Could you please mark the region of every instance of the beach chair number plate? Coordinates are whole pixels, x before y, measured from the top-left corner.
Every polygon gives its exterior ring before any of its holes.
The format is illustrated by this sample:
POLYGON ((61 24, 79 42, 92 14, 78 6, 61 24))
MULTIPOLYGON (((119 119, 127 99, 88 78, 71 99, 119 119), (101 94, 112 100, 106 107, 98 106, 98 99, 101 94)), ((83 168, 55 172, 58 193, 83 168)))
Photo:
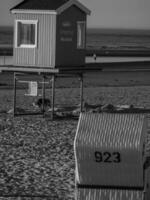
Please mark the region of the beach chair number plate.
POLYGON ((95 162, 100 163, 104 162, 105 163, 120 163, 121 161, 121 154, 118 152, 111 152, 113 153, 107 152, 103 152, 95 151, 94 156, 95 154, 95 162))

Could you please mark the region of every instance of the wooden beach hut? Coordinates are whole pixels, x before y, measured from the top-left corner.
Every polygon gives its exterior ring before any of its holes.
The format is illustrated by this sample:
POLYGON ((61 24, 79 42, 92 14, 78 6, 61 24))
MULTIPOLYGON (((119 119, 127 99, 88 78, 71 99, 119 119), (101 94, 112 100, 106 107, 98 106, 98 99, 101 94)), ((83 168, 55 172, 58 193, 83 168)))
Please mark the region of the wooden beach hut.
POLYGON ((10 10, 13 14, 15 23, 14 28, 14 51, 13 66, 19 66, 47 68, 66 67, 70 67, 83 66, 85 63, 85 54, 86 32, 86 16, 90 14, 90 10, 86 8, 83 4, 76 0, 24 0, 23 2, 17 5, 10 10))
MULTIPOLYGON (((22 78, 22 75, 38 74, 42 75, 44 81, 46 76, 52 76, 52 116, 54 112, 55 84, 55 78, 62 76, 75 76, 80 78, 81 92, 80 90, 81 98, 81 110, 82 108, 83 84, 83 77, 82 73, 83 67, 85 71, 86 41, 86 32, 87 16, 91 11, 78 1, 76 0, 25 0, 11 9, 14 19, 14 35, 13 58, 13 66, 9 67, 5 67, 5 71, 14 71, 14 112, 15 114, 16 100, 16 85, 18 77, 22 78)), ((43 103, 45 93, 43 88, 43 103)))

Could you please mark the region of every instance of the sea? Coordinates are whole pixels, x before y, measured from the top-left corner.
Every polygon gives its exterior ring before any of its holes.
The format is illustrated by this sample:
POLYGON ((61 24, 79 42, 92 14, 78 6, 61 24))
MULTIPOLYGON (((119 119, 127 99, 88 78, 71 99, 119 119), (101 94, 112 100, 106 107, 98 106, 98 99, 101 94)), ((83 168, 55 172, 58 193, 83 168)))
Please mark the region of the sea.
MULTIPOLYGON (((92 52, 95 50, 99 52, 104 52, 106 53, 110 51, 115 51, 116 53, 115 57, 113 56, 108 56, 104 55, 98 56, 95 61, 91 54, 89 54, 91 55, 86 57, 86 62, 102 62, 133 61, 139 61, 143 60, 148 61, 150 60, 150 30, 120 29, 112 29, 92 28, 88 28, 87 30, 86 45, 87 52, 92 52), (125 51, 126 53, 130 52, 133 53, 134 51, 139 54, 138 55, 138 56, 128 56, 128 54, 123 56, 123 57, 119 55, 118 56, 116 55, 122 51, 125 51), (139 56, 141 54, 143 55, 139 56)), ((13 48, 13 27, 0 27, 0 50, 5 49, 9 49, 13 48)))
POLYGON ((88 29, 87 32, 87 49, 98 49, 103 50, 107 49, 120 50, 150 50, 150 30, 141 30, 121 29, 105 29, 95 28, 93 29, 88 29))
MULTIPOLYGON (((141 30, 121 29, 110 29, 92 28, 88 28, 87 30, 87 34, 86 43, 87 49, 113 49, 134 49, 143 50, 150 49, 150 30, 141 30)), ((0 46, 10 46, 10 48, 13 44, 13 27, 0 27, 0 46)))

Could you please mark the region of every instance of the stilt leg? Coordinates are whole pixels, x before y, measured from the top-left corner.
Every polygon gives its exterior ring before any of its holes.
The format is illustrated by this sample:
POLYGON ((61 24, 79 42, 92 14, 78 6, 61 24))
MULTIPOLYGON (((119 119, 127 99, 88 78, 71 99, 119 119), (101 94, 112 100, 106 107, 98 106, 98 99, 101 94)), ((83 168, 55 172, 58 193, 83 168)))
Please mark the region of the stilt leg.
POLYGON ((83 110, 83 75, 81 73, 80 78, 80 112, 84 111, 83 110))
POLYGON ((13 114, 15 118, 16 108, 16 73, 14 73, 14 88, 13 97, 14 95, 13 102, 13 114))
POLYGON ((45 109, 45 103, 44 105, 45 101, 44 103, 45 99, 45 76, 43 76, 42 90, 42 112, 44 117, 45 109))
POLYGON ((54 117, 54 113, 55 99, 55 75, 52 75, 52 109, 51 118, 53 121, 54 117))

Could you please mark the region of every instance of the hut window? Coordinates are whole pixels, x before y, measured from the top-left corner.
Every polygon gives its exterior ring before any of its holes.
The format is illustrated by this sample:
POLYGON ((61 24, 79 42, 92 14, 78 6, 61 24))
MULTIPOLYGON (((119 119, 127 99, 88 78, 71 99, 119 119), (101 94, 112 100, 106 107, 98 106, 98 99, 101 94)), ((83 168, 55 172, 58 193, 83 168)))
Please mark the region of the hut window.
POLYGON ((16 25, 16 47, 31 48, 35 48, 37 45, 37 21, 25 20, 17 20, 16 25))
POLYGON ((85 48, 85 30, 86 26, 84 21, 80 22, 77 22, 77 48, 81 49, 85 48))

